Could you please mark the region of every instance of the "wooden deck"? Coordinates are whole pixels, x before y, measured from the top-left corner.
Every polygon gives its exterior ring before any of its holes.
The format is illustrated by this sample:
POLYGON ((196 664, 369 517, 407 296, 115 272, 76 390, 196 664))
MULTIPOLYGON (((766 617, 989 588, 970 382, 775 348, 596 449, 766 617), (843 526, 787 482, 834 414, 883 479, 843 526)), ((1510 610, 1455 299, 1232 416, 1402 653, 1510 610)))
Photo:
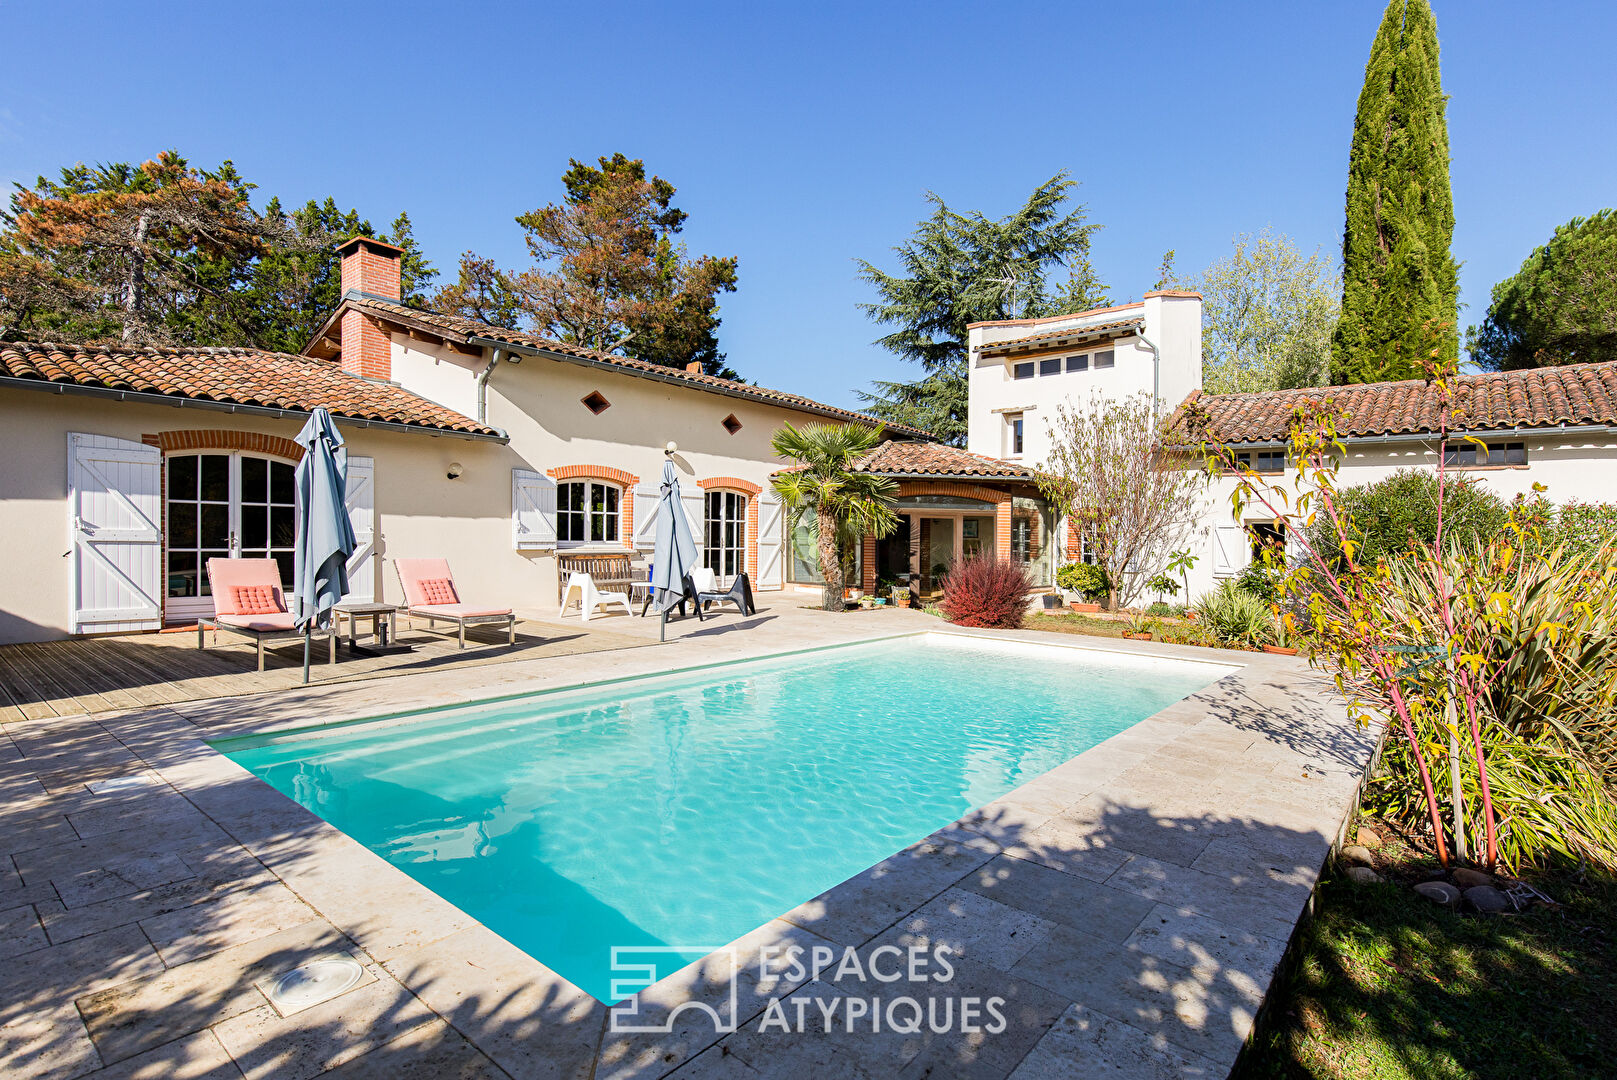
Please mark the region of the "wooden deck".
MULTIPOLYGON (((266 671, 257 672, 255 646, 249 638, 218 634, 218 646, 198 651, 194 631, 127 635, 0 646, 0 722, 128 709, 285 689, 302 684, 302 644, 296 642, 266 649, 266 671)), ((647 645, 648 639, 605 630, 528 621, 518 623, 515 645, 505 645, 505 629, 469 629, 466 650, 458 651, 454 639, 408 629, 401 619, 399 642, 413 646, 412 652, 377 656, 357 655, 340 646, 336 666, 328 665, 325 643, 315 644, 310 683, 347 682, 438 670, 596 652, 647 645)))

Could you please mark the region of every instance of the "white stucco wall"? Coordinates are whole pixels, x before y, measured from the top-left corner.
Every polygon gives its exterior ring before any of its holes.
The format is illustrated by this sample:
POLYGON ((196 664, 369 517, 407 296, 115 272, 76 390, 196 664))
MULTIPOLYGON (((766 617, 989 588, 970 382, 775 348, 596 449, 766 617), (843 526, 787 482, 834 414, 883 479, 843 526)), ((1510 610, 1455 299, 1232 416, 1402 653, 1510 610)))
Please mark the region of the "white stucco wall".
MULTIPOLYGON (((0 642, 42 640, 66 636, 69 628, 71 531, 67 505, 68 433, 81 432, 140 442, 143 436, 181 430, 254 432, 292 439, 302 422, 205 410, 7 389, 0 394, 0 505, 3 509, 8 564, 0 579, 0 642)), ((458 583, 469 599, 498 601, 534 611, 542 608, 548 595, 534 563, 511 548, 509 470, 517 464, 509 446, 427 434, 356 428, 337 421, 351 454, 375 459, 375 542, 383 560, 402 553, 448 555, 458 583), (452 482, 446 475, 450 461, 462 462, 465 474, 452 482)), ((391 563, 378 563, 373 576, 387 599, 402 599, 391 563)))
MULTIPOLYGON (((1489 442, 1525 442, 1528 455, 1527 466, 1450 469, 1448 475, 1472 478, 1506 501, 1532 492, 1535 482, 1548 488, 1544 495, 1554 502, 1617 502, 1617 431, 1575 430, 1522 435, 1483 436, 1489 442)), ((1339 487, 1374 483, 1404 468, 1436 469, 1437 443, 1415 440, 1381 441, 1362 440, 1348 443, 1347 454, 1336 479, 1339 487)), ((1200 560, 1188 576, 1192 599, 1215 586, 1213 527, 1236 524, 1229 500, 1237 481, 1226 477, 1213 480, 1204 492, 1203 507, 1188 545, 1200 560)), ((1261 507, 1248 506, 1240 523, 1256 523, 1271 520, 1271 515, 1261 507)), ((1284 482, 1287 489, 1295 488, 1289 472, 1284 482)))
POLYGON ((1034 466, 1043 462, 1050 446, 1048 433, 1060 404, 1082 407, 1095 392, 1112 399, 1153 391, 1154 383, 1164 417, 1200 383, 1201 347, 1201 300, 1194 296, 1152 295, 1140 303, 1055 319, 978 324, 970 329, 968 451, 1034 466), (1162 359, 1155 373, 1152 352, 1136 335, 1102 343, 1007 356, 982 356, 982 346, 1025 336, 1144 316, 1143 335, 1158 346, 1162 359), (1062 373, 1014 379, 1013 364, 1039 360, 1107 349, 1115 350, 1115 367, 1062 373), (1007 441, 1006 415, 1019 412, 1024 418, 1023 454, 1015 455, 1007 441))

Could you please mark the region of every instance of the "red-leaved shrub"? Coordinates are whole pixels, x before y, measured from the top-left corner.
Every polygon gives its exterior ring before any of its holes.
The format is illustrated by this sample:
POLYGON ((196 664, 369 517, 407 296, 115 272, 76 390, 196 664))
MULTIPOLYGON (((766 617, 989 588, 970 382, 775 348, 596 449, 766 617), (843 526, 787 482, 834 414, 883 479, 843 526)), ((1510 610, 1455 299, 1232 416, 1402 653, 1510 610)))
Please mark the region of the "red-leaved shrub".
POLYGON ((1033 584, 1026 565, 1013 561, 1001 561, 986 555, 967 557, 956 564, 943 579, 944 595, 940 606, 950 621, 961 626, 1009 629, 1021 628, 1031 597, 1033 584))

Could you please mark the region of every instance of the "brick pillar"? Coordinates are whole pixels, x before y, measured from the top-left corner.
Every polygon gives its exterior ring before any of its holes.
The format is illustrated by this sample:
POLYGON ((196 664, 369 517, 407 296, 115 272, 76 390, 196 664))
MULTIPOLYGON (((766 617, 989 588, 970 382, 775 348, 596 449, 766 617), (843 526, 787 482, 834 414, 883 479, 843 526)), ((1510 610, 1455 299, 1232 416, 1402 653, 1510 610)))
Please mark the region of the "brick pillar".
MULTIPOLYGON (((357 292, 398 303, 401 296, 400 273, 401 248, 367 237, 355 236, 336 249, 341 258, 341 285, 344 293, 357 292)), ((377 320, 357 309, 344 312, 341 324, 341 367, 347 372, 368 378, 387 379, 391 378, 391 338, 377 320)))
POLYGON ((759 586, 758 575, 759 500, 758 494, 748 494, 747 503, 744 548, 744 567, 750 581, 755 588, 759 586))

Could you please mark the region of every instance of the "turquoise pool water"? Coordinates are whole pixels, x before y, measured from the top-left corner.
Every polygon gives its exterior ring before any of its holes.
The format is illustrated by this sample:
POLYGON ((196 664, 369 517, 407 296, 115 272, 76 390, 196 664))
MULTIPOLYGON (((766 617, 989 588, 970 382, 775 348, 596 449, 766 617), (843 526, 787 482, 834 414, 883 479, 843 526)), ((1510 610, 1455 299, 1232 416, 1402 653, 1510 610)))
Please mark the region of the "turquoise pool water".
POLYGON ((730 941, 1220 677, 1228 668, 1064 648, 927 635, 413 715, 406 722, 359 725, 228 752, 233 759, 594 996, 609 1002, 612 946, 675 946, 659 967, 662 976, 730 941))

